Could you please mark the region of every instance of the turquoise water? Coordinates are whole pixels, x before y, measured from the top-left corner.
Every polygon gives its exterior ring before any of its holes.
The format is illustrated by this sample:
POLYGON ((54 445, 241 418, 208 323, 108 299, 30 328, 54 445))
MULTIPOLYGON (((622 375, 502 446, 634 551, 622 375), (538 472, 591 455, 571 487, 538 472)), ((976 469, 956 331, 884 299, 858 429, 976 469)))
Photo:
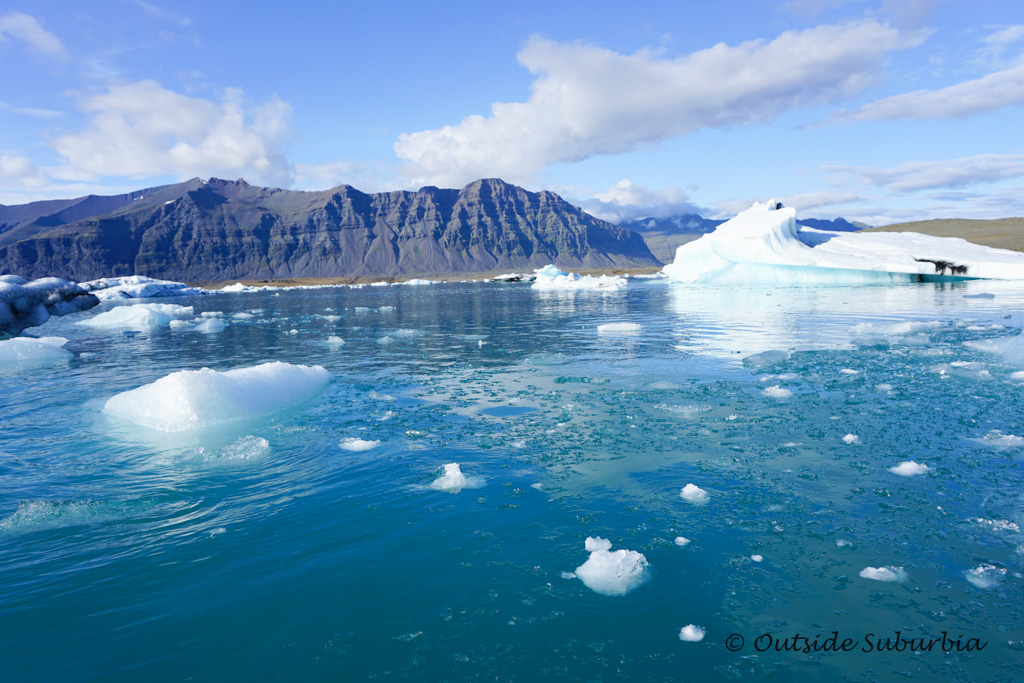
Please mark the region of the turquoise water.
POLYGON ((212 336, 166 330, 129 335, 74 326, 89 313, 53 320, 36 332, 69 337, 74 359, 56 364, 9 366, 0 371, 0 657, 4 680, 613 680, 938 680, 1024 680, 1022 491, 1024 418, 1024 363, 972 349, 966 342, 1016 335, 1024 317, 1024 286, 994 283, 759 289, 689 287, 634 280, 620 293, 537 294, 526 284, 480 283, 283 291, 162 300, 225 313, 228 329, 212 336), (102 414, 107 398, 183 369, 244 367, 272 360, 325 366, 335 378, 316 398, 270 417, 179 436, 151 433, 102 414), (624 596, 603 596, 564 574, 585 562, 588 535, 645 555, 650 579, 624 596), (975 639, 988 645, 979 652, 863 652, 870 635, 893 637, 975 639), (824 641, 834 630, 860 644, 851 652, 759 652, 756 645, 799 635, 824 641), (486 485, 452 494, 429 487, 451 461, 486 485), (903 567, 904 582, 861 579, 864 567, 903 567), (639 322, 639 335, 599 335, 598 324, 639 322), (923 475, 901 478, 887 469, 910 459, 932 468, 923 475), (709 492, 708 504, 696 507, 678 494, 690 482, 709 492), (375 449, 353 453, 338 446, 346 437, 382 441, 375 449), (990 588, 971 584, 964 572, 989 564, 990 588), (703 642, 682 642, 678 632, 690 623, 707 629, 703 642), (901 321, 931 322, 910 333, 886 326, 901 321), (246 321, 230 315, 258 310, 246 321))

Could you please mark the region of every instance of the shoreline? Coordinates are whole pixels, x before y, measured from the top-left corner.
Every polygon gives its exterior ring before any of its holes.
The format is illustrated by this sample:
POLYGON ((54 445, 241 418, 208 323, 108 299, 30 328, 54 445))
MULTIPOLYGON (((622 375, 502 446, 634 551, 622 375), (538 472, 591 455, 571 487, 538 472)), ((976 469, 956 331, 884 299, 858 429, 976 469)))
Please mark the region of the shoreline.
MULTIPOLYGON (((390 277, 360 276, 321 278, 244 279, 233 279, 208 282, 186 282, 190 286, 210 290, 218 290, 224 287, 238 283, 249 286, 293 287, 302 286, 342 286, 385 282, 391 284, 400 284, 415 279, 428 279, 435 282, 489 281, 497 276, 517 271, 511 270, 485 272, 455 275, 433 276, 406 275, 390 277)), ((635 268, 572 269, 573 274, 596 276, 603 275, 644 275, 658 273, 664 266, 648 266, 635 268)), ((532 273, 531 269, 524 274, 532 273)))

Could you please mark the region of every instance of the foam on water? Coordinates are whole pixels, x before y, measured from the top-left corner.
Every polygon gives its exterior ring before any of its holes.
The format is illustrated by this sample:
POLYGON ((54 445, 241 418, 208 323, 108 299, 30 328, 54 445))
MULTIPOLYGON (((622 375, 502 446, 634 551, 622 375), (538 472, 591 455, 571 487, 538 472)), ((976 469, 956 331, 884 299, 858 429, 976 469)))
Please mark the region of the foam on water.
POLYGON ((310 398, 323 388, 331 379, 331 374, 321 366, 304 366, 273 362, 256 366, 219 372, 208 368, 176 372, 152 383, 117 395, 106 401, 103 412, 150 429, 166 432, 178 432, 201 428, 223 422, 256 418, 278 411, 310 398))
POLYGON ((636 551, 621 549, 613 552, 611 541, 597 537, 588 537, 585 542, 585 548, 590 554, 589 558, 575 570, 575 574, 588 588, 602 595, 615 596, 622 596, 638 587, 648 579, 648 562, 644 555, 636 551))

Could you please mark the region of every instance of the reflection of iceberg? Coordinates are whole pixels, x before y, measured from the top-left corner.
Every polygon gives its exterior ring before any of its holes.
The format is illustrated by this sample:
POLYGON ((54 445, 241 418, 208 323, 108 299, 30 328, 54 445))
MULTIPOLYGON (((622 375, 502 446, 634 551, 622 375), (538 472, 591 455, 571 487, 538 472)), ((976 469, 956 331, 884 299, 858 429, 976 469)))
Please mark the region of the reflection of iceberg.
POLYGON ((680 246, 674 261, 663 270, 674 281, 693 283, 754 283, 911 282, 956 278, 1024 279, 1024 254, 977 245, 957 238, 942 238, 912 233, 856 233, 823 231, 797 226, 794 209, 768 202, 758 203, 699 239, 680 246))

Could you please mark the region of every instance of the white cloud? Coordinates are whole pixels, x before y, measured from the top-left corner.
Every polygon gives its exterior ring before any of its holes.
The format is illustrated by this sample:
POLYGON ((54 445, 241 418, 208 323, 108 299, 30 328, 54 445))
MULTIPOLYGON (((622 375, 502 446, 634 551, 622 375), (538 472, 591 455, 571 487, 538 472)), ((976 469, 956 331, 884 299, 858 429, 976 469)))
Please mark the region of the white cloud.
POLYGON ((705 211, 692 203, 680 189, 673 187, 653 190, 634 183, 628 179, 624 179, 605 191, 594 194, 592 198, 573 202, 592 215, 616 224, 629 220, 644 218, 662 218, 685 214, 698 214, 705 211))
POLYGON ((290 105, 275 96, 265 103, 247 107, 241 89, 227 88, 220 102, 182 95, 166 89, 152 80, 110 87, 107 91, 84 98, 79 108, 91 118, 86 131, 58 136, 52 142, 53 147, 75 171, 98 175, 141 177, 159 175, 244 177, 251 182, 287 187, 292 182, 292 171, 283 151, 283 144, 290 134, 288 119, 291 113, 290 105))
POLYGON ((826 190, 770 197, 761 197, 722 201, 716 205, 715 218, 731 218, 740 212, 749 208, 756 202, 764 202, 772 199, 797 210, 797 220, 804 218, 832 218, 845 215, 838 207, 845 205, 847 210, 851 209, 848 205, 864 201, 864 197, 859 194, 842 190, 826 190))
POLYGON ((537 76, 527 102, 494 103, 490 117, 474 115, 453 126, 400 135, 393 149, 406 163, 405 172, 418 184, 460 186, 479 177, 499 176, 513 182, 526 183, 547 165, 559 162, 576 162, 594 155, 618 154, 699 130, 769 122, 783 112, 805 105, 834 101, 859 92, 876 77, 887 52, 921 43, 924 33, 904 34, 874 20, 822 26, 802 31, 788 31, 771 41, 756 40, 733 46, 722 44, 675 59, 665 59, 649 48, 628 56, 583 43, 561 43, 534 36, 518 54, 519 62, 537 76))
POLYGON ((896 193, 943 188, 957 188, 1024 176, 1024 154, 983 154, 958 159, 930 161, 914 161, 887 168, 876 167, 832 166, 822 167, 824 171, 854 173, 870 183, 896 193))
POLYGON ((0 185, 24 188, 38 188, 46 185, 48 181, 45 174, 38 169, 29 159, 20 154, 10 154, 8 155, 0 155, 0 185))
POLYGON ((996 31, 983 38, 983 42, 993 45, 1006 45, 1015 42, 1024 36, 1024 25, 1014 25, 996 31))
POLYGON ((8 111, 17 114, 28 117, 49 120, 60 118, 65 116, 64 112, 39 108, 23 107, 17 107, 6 102, 0 101, 0 110, 8 111))
POLYGON ((917 119, 958 119, 981 114, 1024 103, 1024 59, 1010 68, 994 72, 981 78, 963 82, 937 90, 923 90, 897 95, 873 102, 851 112, 839 112, 836 120, 888 120, 912 118, 917 119))
POLYGON ((381 164, 340 160, 318 164, 296 163, 294 167, 296 189, 316 191, 333 188, 346 183, 363 192, 379 192, 392 190, 397 186, 391 169, 381 164))
POLYGON ((31 49, 56 58, 65 58, 66 54, 64 47, 59 39, 53 34, 45 30, 35 18, 27 14, 16 12, 11 12, 0 16, 0 42, 11 37, 16 38, 26 43, 31 49))

